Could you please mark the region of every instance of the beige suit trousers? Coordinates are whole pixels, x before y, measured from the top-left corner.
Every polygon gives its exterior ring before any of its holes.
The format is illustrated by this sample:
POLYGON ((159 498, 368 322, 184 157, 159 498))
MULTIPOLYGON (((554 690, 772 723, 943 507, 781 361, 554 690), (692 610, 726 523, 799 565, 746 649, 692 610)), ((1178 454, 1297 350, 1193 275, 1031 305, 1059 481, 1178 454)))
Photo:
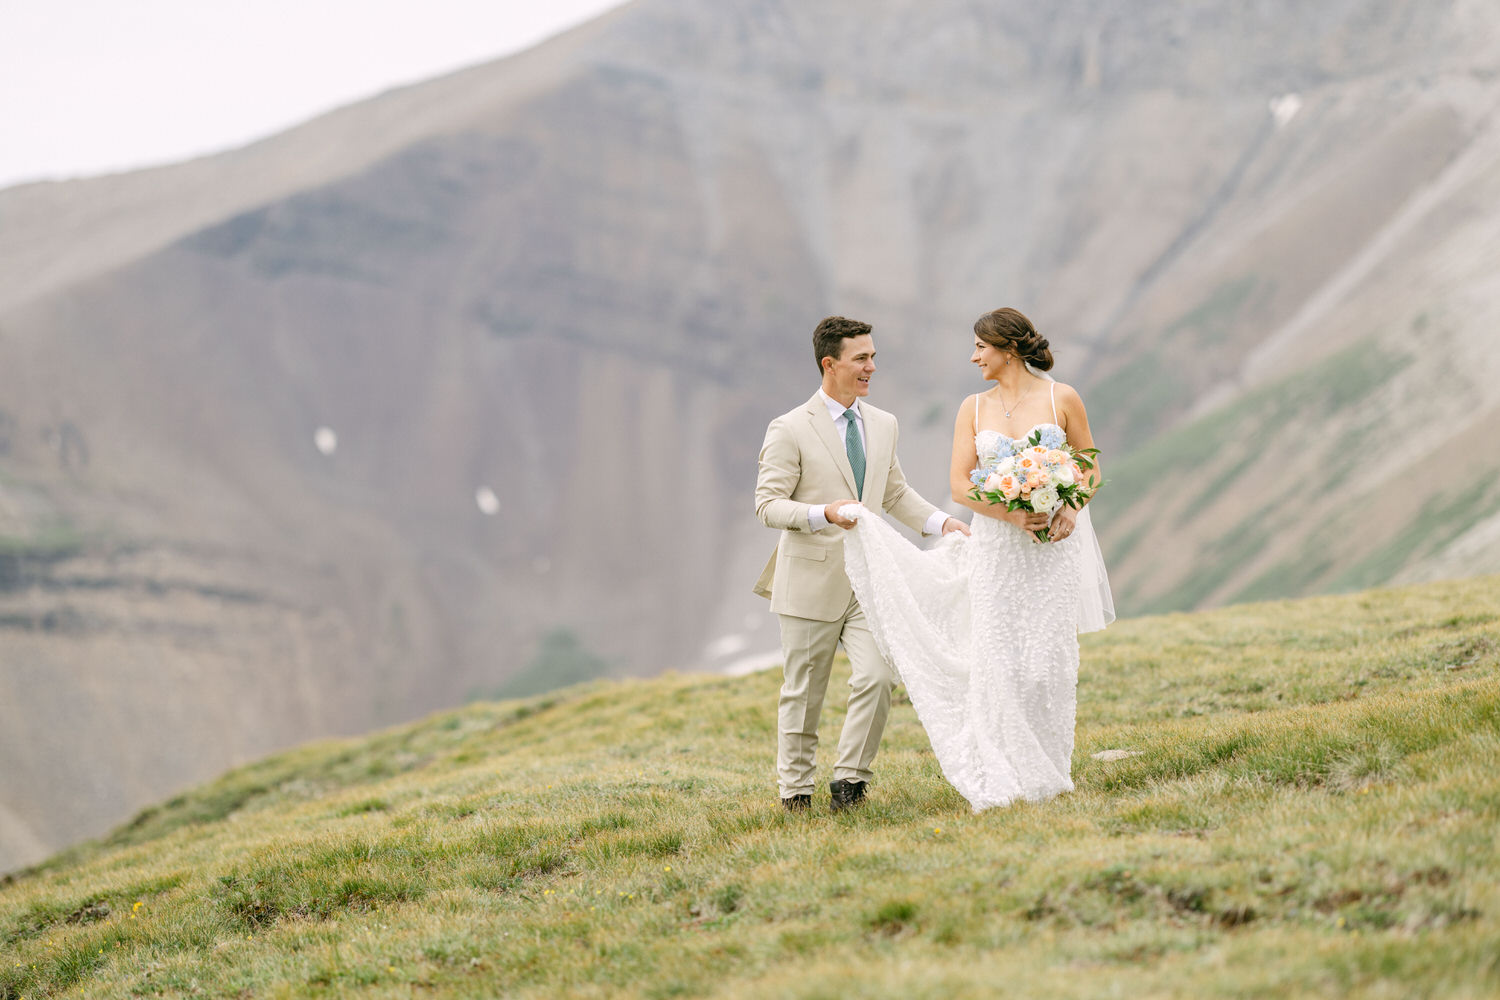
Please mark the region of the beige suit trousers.
POLYGON ((843 618, 829 622, 779 614, 785 664, 778 713, 778 782, 782 798, 814 792, 819 722, 837 644, 842 643, 852 665, 847 713, 839 741, 833 779, 871 780, 871 767, 887 720, 895 676, 877 648, 859 604, 851 597, 843 618))

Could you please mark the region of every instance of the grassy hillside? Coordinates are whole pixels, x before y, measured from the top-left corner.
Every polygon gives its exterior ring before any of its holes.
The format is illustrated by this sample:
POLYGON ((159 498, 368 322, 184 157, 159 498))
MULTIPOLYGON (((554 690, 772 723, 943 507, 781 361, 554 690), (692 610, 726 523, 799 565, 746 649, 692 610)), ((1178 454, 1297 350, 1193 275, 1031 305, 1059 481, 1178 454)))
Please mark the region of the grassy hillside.
POLYGON ((645 997, 1272 996, 1492 997, 1500 991, 1500 577, 1123 622, 1085 642, 1073 795, 975 816, 942 780, 908 703, 895 706, 870 803, 855 814, 783 814, 771 786, 775 672, 734 679, 675 675, 647 682, 591 684, 530 701, 476 705, 361 740, 314 745, 250 766, 141 815, 104 842, 76 849, 0 887, 0 997, 91 996, 645 997), (1111 748, 1135 754, 1112 761, 1091 756, 1111 748))

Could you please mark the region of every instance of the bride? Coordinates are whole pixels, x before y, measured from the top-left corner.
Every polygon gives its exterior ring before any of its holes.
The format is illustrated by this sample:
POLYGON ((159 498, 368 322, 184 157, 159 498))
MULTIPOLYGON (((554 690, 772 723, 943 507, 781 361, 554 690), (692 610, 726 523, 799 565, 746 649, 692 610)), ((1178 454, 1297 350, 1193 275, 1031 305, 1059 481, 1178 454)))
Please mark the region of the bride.
POLYGON ((1017 448, 1034 431, 1080 450, 1094 447, 1080 394, 1044 373, 1054 365, 1049 345, 1021 312, 1003 307, 976 320, 973 362, 994 387, 961 403, 955 424, 951 474, 953 500, 976 511, 970 538, 955 531, 931 550, 920 550, 862 507, 844 508, 859 519, 844 543, 847 574, 879 647, 904 682, 946 778, 978 811, 1022 799, 1038 801, 1069 790, 1079 657, 1078 632, 1101 629, 1115 618, 1107 579, 1086 506, 1078 512, 1064 505, 1051 517, 972 500, 970 472, 1017 448), (1050 541, 1036 542, 1033 532, 1047 527, 1050 541))

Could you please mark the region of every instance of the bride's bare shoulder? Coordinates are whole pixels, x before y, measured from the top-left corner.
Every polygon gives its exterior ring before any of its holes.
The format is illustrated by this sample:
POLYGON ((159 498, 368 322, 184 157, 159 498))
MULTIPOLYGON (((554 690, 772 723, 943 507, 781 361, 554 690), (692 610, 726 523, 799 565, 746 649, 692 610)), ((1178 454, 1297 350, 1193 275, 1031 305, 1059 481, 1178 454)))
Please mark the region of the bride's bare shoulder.
POLYGON ((971 394, 962 399, 957 410, 956 419, 957 424, 972 424, 977 404, 977 394, 971 394))
POLYGON ((1059 404, 1073 403, 1082 404, 1082 399, 1080 394, 1069 384, 1060 382, 1055 382, 1055 393, 1059 404))
POLYGON ((968 395, 963 398, 960 403, 958 412, 961 414, 971 414, 975 411, 978 401, 982 397, 991 397, 993 394, 993 390, 987 390, 982 392, 968 395))

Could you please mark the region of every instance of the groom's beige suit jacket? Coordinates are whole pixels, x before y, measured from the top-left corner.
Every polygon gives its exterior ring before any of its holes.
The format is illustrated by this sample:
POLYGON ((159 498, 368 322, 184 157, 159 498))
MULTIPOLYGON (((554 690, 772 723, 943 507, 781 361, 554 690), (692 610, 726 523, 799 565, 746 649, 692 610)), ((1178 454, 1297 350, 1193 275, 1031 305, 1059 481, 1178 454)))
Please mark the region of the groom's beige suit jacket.
MULTIPOLYGON (((858 496, 845 445, 821 396, 817 393, 805 404, 777 418, 769 425, 760 455, 755 499, 757 515, 763 523, 782 532, 776 549, 757 582, 755 592, 770 599, 774 613, 827 622, 843 619, 853 592, 844 569, 844 529, 831 525, 814 533, 809 530, 809 507, 858 496)), ((896 417, 859 399, 865 432, 866 467, 861 502, 872 511, 879 508, 920 533, 937 509, 908 486, 896 455, 898 429, 896 417)))

